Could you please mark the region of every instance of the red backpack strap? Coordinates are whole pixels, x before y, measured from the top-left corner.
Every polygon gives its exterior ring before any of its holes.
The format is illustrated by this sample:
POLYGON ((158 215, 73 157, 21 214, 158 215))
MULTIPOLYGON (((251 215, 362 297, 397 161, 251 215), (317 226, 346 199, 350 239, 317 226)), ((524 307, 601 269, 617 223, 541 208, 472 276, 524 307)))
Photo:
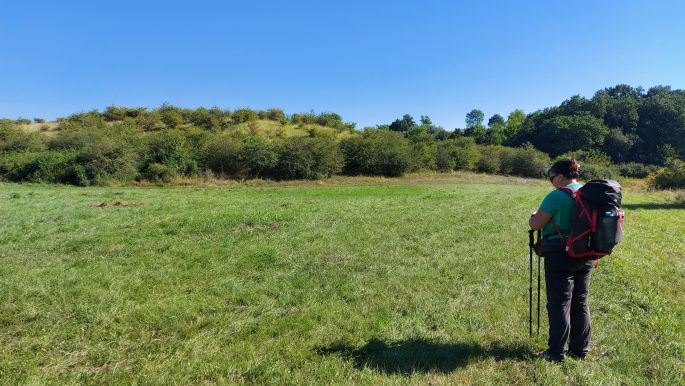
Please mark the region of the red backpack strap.
POLYGON ((556 223, 552 217, 551 222, 551 223, 554 228, 559 235, 561 239, 565 244, 566 242, 565 238, 561 230, 556 223))
MULTIPOLYGON (((564 186, 565 187, 560 187, 556 189, 563 191, 568 194, 575 202, 576 200, 576 195, 577 191, 568 187, 564 186)), ((552 217, 551 221, 552 225, 561 238, 561 239, 565 244, 566 242, 565 238, 561 230, 552 217)))

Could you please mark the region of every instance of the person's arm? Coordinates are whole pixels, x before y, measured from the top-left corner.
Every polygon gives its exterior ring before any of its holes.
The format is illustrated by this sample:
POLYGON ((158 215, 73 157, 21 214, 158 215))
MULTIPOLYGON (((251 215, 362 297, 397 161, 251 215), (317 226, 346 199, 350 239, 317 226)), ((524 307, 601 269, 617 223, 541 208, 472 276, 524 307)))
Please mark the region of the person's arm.
POLYGON ((530 217, 529 221, 529 225, 532 230, 540 230, 552 219, 552 215, 548 213, 541 209, 539 209, 530 217))

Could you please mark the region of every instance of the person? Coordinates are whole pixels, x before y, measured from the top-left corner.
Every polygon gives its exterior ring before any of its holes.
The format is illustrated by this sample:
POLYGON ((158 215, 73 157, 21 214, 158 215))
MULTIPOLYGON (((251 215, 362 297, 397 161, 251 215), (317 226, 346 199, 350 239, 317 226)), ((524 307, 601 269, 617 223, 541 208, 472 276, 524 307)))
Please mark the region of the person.
POLYGON ((565 241, 571 226, 574 201, 571 195, 559 188, 565 187, 575 191, 581 187, 577 180, 579 176, 580 166, 575 159, 563 159, 556 162, 548 171, 549 180, 556 189, 546 195, 539 208, 529 219, 529 227, 534 230, 541 230, 541 243, 545 255, 544 264, 549 330, 548 348, 540 356, 547 361, 562 361, 568 356, 583 359, 588 353, 591 335, 591 323, 588 302, 589 287, 593 261, 588 259, 571 258, 566 254, 565 241))

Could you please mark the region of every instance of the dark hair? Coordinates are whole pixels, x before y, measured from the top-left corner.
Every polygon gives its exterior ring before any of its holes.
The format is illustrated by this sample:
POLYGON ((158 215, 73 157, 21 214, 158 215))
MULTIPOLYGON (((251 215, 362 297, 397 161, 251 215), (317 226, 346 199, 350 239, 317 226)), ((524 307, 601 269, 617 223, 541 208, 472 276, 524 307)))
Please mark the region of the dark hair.
POLYGON ((569 159, 563 159, 555 162, 549 170, 547 174, 561 174, 570 179, 575 179, 579 177, 580 165, 574 158, 569 159))

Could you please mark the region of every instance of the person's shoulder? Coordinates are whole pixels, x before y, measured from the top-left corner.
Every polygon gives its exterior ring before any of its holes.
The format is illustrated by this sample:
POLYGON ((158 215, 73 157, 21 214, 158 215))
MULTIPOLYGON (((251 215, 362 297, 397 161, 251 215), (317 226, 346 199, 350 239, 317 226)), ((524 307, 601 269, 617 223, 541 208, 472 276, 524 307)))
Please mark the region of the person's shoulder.
POLYGON ((544 198, 541 204, 541 208, 542 208, 549 213, 554 207, 558 206, 563 199, 564 192, 563 192, 558 189, 554 189, 547 194, 544 198))
POLYGON ((559 198, 567 195, 568 194, 558 188, 556 188, 548 193, 546 197, 548 197, 552 199, 557 199, 559 198))

